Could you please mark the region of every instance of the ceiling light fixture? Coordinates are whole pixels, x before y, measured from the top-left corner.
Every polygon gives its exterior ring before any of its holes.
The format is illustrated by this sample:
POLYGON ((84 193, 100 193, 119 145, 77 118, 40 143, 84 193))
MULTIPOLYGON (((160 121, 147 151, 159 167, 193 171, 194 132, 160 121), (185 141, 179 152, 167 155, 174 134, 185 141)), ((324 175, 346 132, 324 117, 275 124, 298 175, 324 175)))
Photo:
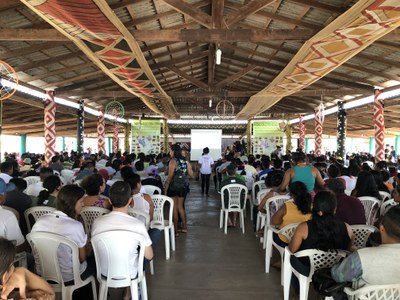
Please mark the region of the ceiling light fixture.
POLYGON ((222 50, 218 47, 216 51, 216 64, 219 65, 221 64, 222 52, 222 50))
POLYGON ((209 99, 209 106, 211 109, 212 105, 212 99, 213 98, 209 99))

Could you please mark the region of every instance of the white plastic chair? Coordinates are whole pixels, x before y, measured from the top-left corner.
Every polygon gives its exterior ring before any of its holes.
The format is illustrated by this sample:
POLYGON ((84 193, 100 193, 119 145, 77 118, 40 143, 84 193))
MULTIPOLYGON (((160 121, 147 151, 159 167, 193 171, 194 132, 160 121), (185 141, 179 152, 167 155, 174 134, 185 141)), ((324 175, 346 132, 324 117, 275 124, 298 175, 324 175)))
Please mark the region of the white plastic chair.
POLYGON ((250 204, 251 210, 250 214, 251 218, 252 221, 253 219, 253 209, 252 209, 254 205, 258 205, 257 202, 257 197, 258 193, 262 190, 267 188, 265 184, 265 181, 261 180, 257 181, 255 181, 252 186, 251 193, 250 204))
POLYGON ((145 246, 145 242, 144 237, 137 233, 126 231, 108 231, 95 235, 92 240, 92 244, 96 260, 97 279, 100 284, 99 293, 99 300, 107 300, 107 294, 108 288, 113 288, 130 287, 132 300, 139 300, 138 289, 140 286, 141 295, 141 299, 147 300, 147 289, 146 278, 143 270, 143 266, 145 246), (131 274, 131 266, 129 262, 132 261, 131 253, 133 249, 139 249, 137 259, 133 260, 137 263, 137 274, 131 274))
POLYGON ((394 199, 390 199, 385 201, 381 204, 380 211, 380 215, 382 216, 388 211, 390 207, 395 206, 399 204, 398 202, 394 201, 394 199))
POLYGON ((348 254, 344 251, 339 250, 327 251, 329 252, 314 249, 310 249, 297 252, 293 254, 289 251, 288 247, 285 247, 284 254, 283 277, 284 275, 284 300, 288 300, 289 298, 290 283, 292 274, 293 274, 298 278, 300 287, 300 300, 307 300, 308 298, 309 285, 312 280, 312 277, 315 271, 321 268, 330 267, 339 262, 343 258, 348 254), (291 255, 295 255, 297 257, 309 257, 310 263, 310 272, 308 276, 305 276, 301 274, 291 266, 290 259, 291 255))
MULTIPOLYGON (((258 211, 257 214, 256 227, 256 231, 257 231, 265 226, 265 220, 266 214, 260 211, 258 211)), ((259 205, 264 197, 269 193, 271 189, 263 189, 262 191, 261 189, 257 196, 257 205, 259 205)))
POLYGON ((373 197, 363 196, 365 197, 358 197, 359 201, 360 200, 364 207, 366 220, 366 224, 369 225, 373 225, 375 220, 375 218, 380 208, 381 202, 381 201, 373 197))
POLYGON ((355 300, 395 300, 400 299, 400 284, 392 284, 390 285, 371 285, 367 286, 354 290, 348 287, 344 288, 344 292, 348 295, 348 299, 355 300))
MULTIPOLYGON (((293 236, 296 229, 299 223, 292 223, 294 224, 289 224, 280 229, 275 228, 273 225, 268 225, 267 232, 266 240, 265 257, 265 273, 269 273, 270 265, 270 261, 272 254, 272 246, 273 246, 277 249, 280 254, 281 258, 281 266, 283 266, 284 250, 284 248, 274 242, 273 238, 273 234, 275 233, 279 235, 283 235, 284 236, 290 241, 293 236)), ((283 272, 281 272, 281 285, 283 285, 283 272)))
POLYGON ((24 216, 26 221, 28 232, 30 232, 35 222, 42 216, 50 213, 56 210, 54 207, 44 206, 37 206, 26 209, 24 212, 24 216))
POLYGON ((264 173, 266 174, 261 175, 259 178, 260 181, 264 181, 265 183, 265 179, 268 175, 268 173, 264 173))
POLYGON ((354 238, 353 242, 353 246, 357 249, 363 248, 366 247, 366 244, 371 233, 372 233, 379 230, 375 227, 371 225, 350 225, 351 229, 352 229, 354 238))
POLYGON ((30 176, 23 178, 27 183, 27 186, 37 183, 41 181, 40 178, 40 176, 30 176))
POLYGON ((56 282, 51 285, 56 292, 61 292, 62 300, 72 300, 73 291, 90 283, 92 284, 93 299, 97 299, 97 296, 95 278, 93 275, 84 280, 81 279, 80 274, 79 250, 76 243, 60 235, 47 232, 31 232, 26 237, 34 252, 36 253, 39 260, 37 263, 39 263, 41 272, 41 277, 48 281, 56 282), (71 251, 73 271, 74 284, 66 286, 65 285, 61 272, 58 260, 58 250, 61 245, 68 247, 71 251))
POLYGON ((162 172, 157 175, 160 177, 163 187, 164 187, 167 179, 167 177, 164 172, 162 172))
POLYGON ((383 202, 387 200, 391 199, 391 197, 390 193, 382 191, 379 191, 379 193, 381 197, 383 202))
POLYGON ((350 196, 352 191, 353 190, 346 190, 344 191, 346 195, 350 196))
POLYGON ((247 187, 243 185, 239 184, 228 184, 221 189, 221 199, 220 222, 220 228, 222 228, 224 223, 224 233, 227 234, 228 216, 230 212, 238 212, 240 216, 240 225, 243 234, 245 233, 244 216, 248 191, 247 187), (228 195, 228 205, 226 208, 224 199, 225 191, 227 191, 228 195), (244 194, 244 199, 242 195, 242 194, 244 194), (242 199, 243 203, 240 203, 242 199))
POLYGON ((90 240, 91 234, 91 229, 94 221, 99 217, 110 212, 111 211, 105 208, 92 206, 86 206, 81 209, 80 214, 83 220, 84 224, 85 231, 87 235, 89 240, 90 240))
POLYGON ((173 199, 167 196, 163 195, 151 195, 154 204, 154 208, 153 219, 150 223, 150 228, 155 228, 164 231, 165 245, 166 257, 167 261, 170 257, 170 248, 175 252, 175 231, 173 221, 173 210, 174 204, 173 199), (168 203, 170 207, 169 208, 168 217, 167 221, 164 217, 164 207, 168 203))
POLYGON ((75 172, 71 170, 66 169, 62 169, 60 173, 61 173, 61 178, 62 176, 65 180, 67 185, 68 184, 72 184, 73 183, 73 179, 75 172))
POLYGON ((142 185, 142 188, 144 188, 146 194, 153 195, 157 194, 161 195, 161 189, 159 187, 152 185, 142 185), (155 193, 156 192, 158 193, 155 193))
MULTIPOLYGON (((146 212, 140 209, 136 209, 131 207, 128 207, 128 215, 129 215, 140 220, 141 221, 145 224, 147 230, 149 230, 150 226, 150 215, 146 212)), ((151 275, 154 275, 154 260, 151 260, 150 263, 150 271, 151 275)))
MULTIPOLYGON (((264 207, 266 211, 264 222, 264 232, 263 236, 266 237, 267 235, 267 225, 270 225, 271 218, 279 209, 285 202, 290 201, 292 199, 290 195, 278 195, 272 197, 268 199, 264 207)), ((263 243, 263 249, 265 249, 266 245, 266 238, 264 238, 263 243)))

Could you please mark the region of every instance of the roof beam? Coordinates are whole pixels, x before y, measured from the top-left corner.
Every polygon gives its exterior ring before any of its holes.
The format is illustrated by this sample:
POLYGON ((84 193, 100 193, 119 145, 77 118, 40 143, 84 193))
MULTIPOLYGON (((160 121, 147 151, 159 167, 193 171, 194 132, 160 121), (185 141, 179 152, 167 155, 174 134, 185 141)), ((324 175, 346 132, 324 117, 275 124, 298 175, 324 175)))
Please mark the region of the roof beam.
POLYGON ((212 0, 212 28, 216 28, 218 29, 223 28, 223 20, 224 4, 224 0, 212 0))
POLYGON ((190 18, 191 18, 200 24, 206 27, 207 28, 212 28, 212 17, 203 12, 199 9, 183 1, 179 0, 163 0, 164 2, 179 12, 190 18))
POLYGON ((228 28, 232 25, 235 24, 249 16, 253 14, 267 6, 276 1, 277 0, 254 0, 249 2, 236 11, 232 13, 225 18, 225 22, 228 28))
POLYGON ((170 91, 172 92, 168 92, 168 95, 172 97, 181 98, 201 98, 214 97, 218 97, 222 98, 226 96, 227 97, 232 98, 249 97, 257 93, 259 91, 227 91, 226 93, 219 91, 212 92, 204 91, 170 91))
POLYGON ((96 90, 74 91, 60 91, 60 93, 57 89, 57 96, 64 97, 80 97, 84 98, 99 97, 106 97, 127 98, 136 98, 134 95, 126 91, 122 90, 112 91, 96 90))
POLYGON ((316 8, 327 11, 331 13, 334 12, 340 14, 344 13, 346 10, 346 9, 342 7, 334 6, 322 3, 317 1, 311 0, 290 0, 288 1, 292 2, 315 8, 316 8))
POLYGON ((0 41, 45 41, 56 41, 71 42, 68 38, 54 29, 38 29, 28 28, 24 29, 4 28, 0 28, 0 41))
POLYGON ((146 42, 160 41, 167 42, 236 42, 244 41, 257 42, 263 42, 271 40, 275 41, 278 40, 307 40, 315 35, 316 31, 307 29, 283 30, 246 29, 163 29, 159 30, 141 30, 131 31, 136 40, 146 42))
POLYGON ((237 80, 248 73, 249 72, 255 69, 258 66, 253 65, 249 65, 240 71, 228 77, 216 84, 215 88, 223 88, 227 85, 237 80))

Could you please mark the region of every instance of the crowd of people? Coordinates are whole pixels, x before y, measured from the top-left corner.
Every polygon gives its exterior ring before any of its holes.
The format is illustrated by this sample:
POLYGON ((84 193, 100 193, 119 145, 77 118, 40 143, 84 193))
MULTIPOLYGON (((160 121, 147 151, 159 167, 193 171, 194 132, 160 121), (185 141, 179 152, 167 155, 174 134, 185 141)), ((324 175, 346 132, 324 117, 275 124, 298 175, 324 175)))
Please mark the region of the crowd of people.
MULTIPOLYGON (((214 160, 209 154, 209 150, 206 146, 196 168, 188 159, 188 150, 178 144, 171 145, 169 154, 154 155, 118 153, 109 157, 101 153, 95 154, 60 153, 54 156, 47 167, 41 155, 25 153, 18 159, 11 154, 6 156, 0 167, 0 204, 14 208, 21 216, 28 207, 40 205, 54 207, 55 211, 40 218, 32 228, 32 232, 52 232, 66 237, 78 244, 81 278, 86 278, 96 272, 93 253, 80 217, 80 211, 83 206, 93 206, 105 208, 113 211, 95 221, 91 232, 92 236, 108 230, 130 230, 143 235, 146 241, 145 259, 151 260, 153 256, 153 250, 162 235, 158 229, 147 229, 141 220, 130 217, 127 213, 129 206, 142 210, 153 219, 154 204, 141 185, 149 184, 157 186, 174 201, 173 220, 176 236, 188 232, 185 202, 190 189, 188 177, 195 177, 199 173, 202 195, 209 197, 211 192, 210 181, 213 177, 215 192, 232 183, 244 185, 251 191, 254 182, 262 176, 265 180, 265 184, 270 190, 254 210, 264 212, 267 200, 275 196, 289 194, 292 201, 287 202, 271 217, 271 224, 281 228, 290 223, 300 223, 291 241, 282 236, 274 235, 274 241, 283 247, 287 245, 292 252, 314 248, 323 250, 334 249, 351 250, 352 233, 349 225, 366 223, 364 208, 358 197, 371 196, 383 202, 382 192, 388 193, 396 203, 400 203, 400 191, 398 165, 384 161, 374 164, 371 155, 355 155, 342 158, 334 155, 321 157, 306 154, 300 151, 285 155, 277 151, 270 157, 266 155, 245 155, 243 146, 239 143, 233 152, 228 150, 220 160, 214 160), (75 184, 63 184, 63 170, 72 170, 75 184), (37 175, 41 181, 27 185, 26 178, 37 175)), ((12 213, 0 207, 2 229, 0 233, 6 240, 15 241, 15 251, 27 251, 29 247, 24 237, 28 232, 24 217, 18 220, 12 213)), ((394 219, 398 214, 399 207, 390 209, 379 221, 383 222, 377 225, 383 233, 377 243, 388 244, 399 243, 400 218, 394 219)), ((27 291, 44 294, 50 300, 55 294, 48 291, 48 286, 31 273, 25 273, 27 291)), ((68 284, 72 279, 69 252, 60 249, 63 278, 68 284)), ((359 268, 373 271, 373 265, 363 266, 369 254, 359 251, 357 258, 353 255, 345 260, 357 261, 359 268)), ((305 275, 309 272, 309 262, 292 257, 291 264, 305 275)), ((337 280, 347 280, 350 275, 342 270, 347 266, 344 261, 341 266, 335 267, 332 272, 337 280)), ((9 268, 2 268, 2 286, 15 285, 9 268)), ((237 216, 231 213, 228 224, 235 228, 237 216)), ((28 271, 16 269, 15 278, 28 271)), ((397 247, 382 247, 390 254, 397 247)), ((0 246, 9 247, 5 241, 0 240, 0 246)), ((137 250, 132 249, 132 256, 137 255, 137 250)), ((368 277, 363 272, 362 277, 368 282, 368 277)), ((378 246, 373 252, 381 252, 378 246)), ((229 198, 224 194, 226 204, 229 198)), ((125 291, 124 298, 130 295, 125 291)))

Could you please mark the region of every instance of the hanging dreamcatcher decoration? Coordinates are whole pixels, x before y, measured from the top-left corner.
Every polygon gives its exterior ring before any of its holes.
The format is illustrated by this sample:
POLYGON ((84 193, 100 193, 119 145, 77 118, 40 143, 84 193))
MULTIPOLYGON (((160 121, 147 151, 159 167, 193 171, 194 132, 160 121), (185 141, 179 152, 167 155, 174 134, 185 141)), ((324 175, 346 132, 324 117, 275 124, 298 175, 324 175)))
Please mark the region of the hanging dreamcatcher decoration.
POLYGON ((216 113, 219 117, 223 119, 227 118, 231 118, 235 116, 234 114, 235 112, 234 106, 231 101, 225 99, 218 102, 216 106, 216 113))
POLYGON ((0 101, 4 100, 9 98, 16 92, 18 84, 18 76, 14 69, 8 64, 5 62, 0 60, 0 101))
POLYGON ((321 102, 319 106, 315 109, 315 152, 316 156, 318 156, 322 155, 322 136, 323 130, 324 114, 325 108, 323 104, 323 98, 321 95, 321 102))
POLYGON ((124 109, 123 105, 119 102, 115 100, 113 100, 107 104, 105 111, 105 113, 112 116, 114 121, 113 128, 113 138, 112 147, 113 153, 117 153, 117 152, 119 148, 119 141, 118 137, 119 129, 118 118, 123 118, 124 114, 124 109))

